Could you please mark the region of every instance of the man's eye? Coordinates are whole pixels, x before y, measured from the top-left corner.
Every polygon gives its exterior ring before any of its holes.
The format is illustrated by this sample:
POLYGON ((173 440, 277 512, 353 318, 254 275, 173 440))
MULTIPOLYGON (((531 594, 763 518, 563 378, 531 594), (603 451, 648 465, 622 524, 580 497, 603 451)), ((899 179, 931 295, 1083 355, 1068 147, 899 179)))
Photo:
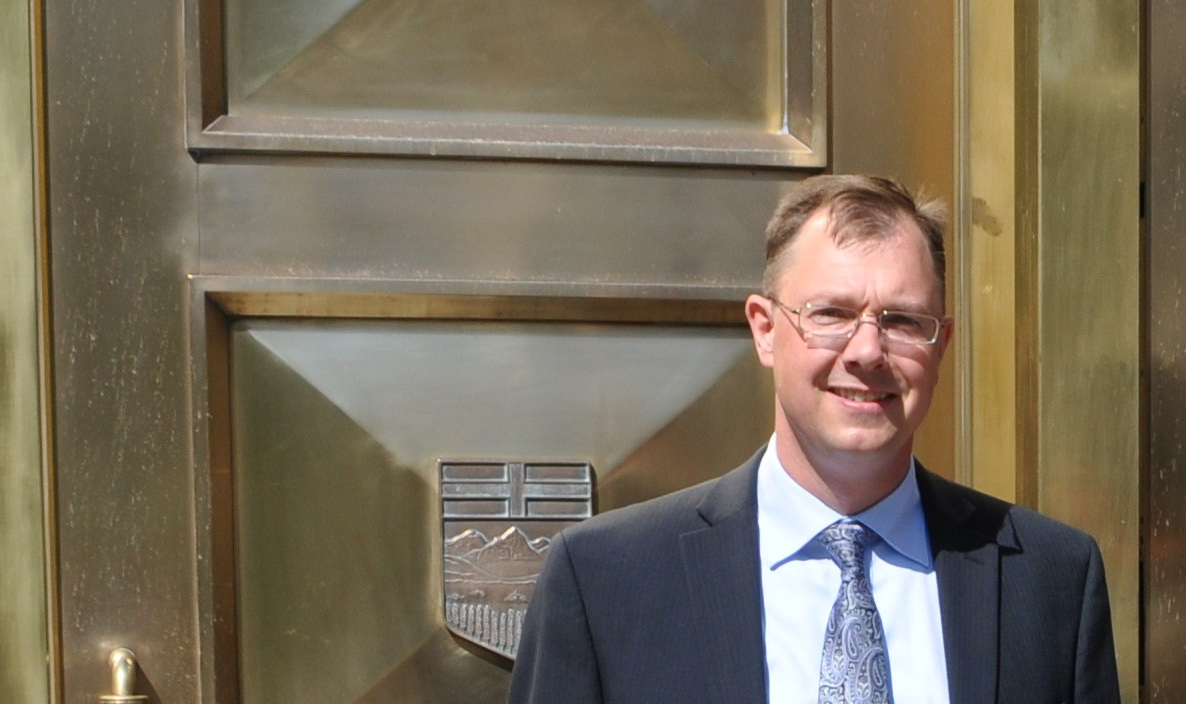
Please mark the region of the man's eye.
POLYGON ((812 322, 819 325, 833 325, 849 323, 857 317, 857 313, 852 310, 840 307, 830 306, 823 306, 825 307, 811 308, 810 313, 810 317, 812 322))
POLYGON ((920 318, 907 313, 891 312, 885 312, 881 317, 881 323, 882 327, 888 330, 898 331, 906 333, 918 333, 926 327, 924 320, 920 318))

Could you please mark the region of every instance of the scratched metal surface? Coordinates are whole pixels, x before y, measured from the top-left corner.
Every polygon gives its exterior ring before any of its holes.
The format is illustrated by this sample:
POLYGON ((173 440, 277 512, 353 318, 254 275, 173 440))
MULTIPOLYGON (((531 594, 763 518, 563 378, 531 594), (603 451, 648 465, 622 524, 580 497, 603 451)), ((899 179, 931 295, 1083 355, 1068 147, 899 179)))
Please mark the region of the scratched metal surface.
POLYGON ((1186 78, 1181 59, 1186 49, 1186 11, 1179 2, 1160 0, 1148 3, 1148 155, 1147 159, 1148 313, 1148 462, 1145 567, 1145 701, 1164 704, 1186 700, 1186 630, 1182 626, 1186 602, 1186 456, 1186 326, 1181 311, 1186 295, 1186 251, 1181 238, 1186 229, 1186 177, 1181 169, 1186 160, 1186 78))
POLYGON ((112 690, 107 655, 116 646, 129 645, 139 657, 143 671, 141 687, 161 701, 199 701, 194 665, 195 621, 193 540, 186 345, 183 312, 185 272, 194 268, 196 168, 184 150, 180 2, 129 0, 121 2, 45 3, 50 249, 52 283, 63 688, 63 701, 80 704, 112 690))

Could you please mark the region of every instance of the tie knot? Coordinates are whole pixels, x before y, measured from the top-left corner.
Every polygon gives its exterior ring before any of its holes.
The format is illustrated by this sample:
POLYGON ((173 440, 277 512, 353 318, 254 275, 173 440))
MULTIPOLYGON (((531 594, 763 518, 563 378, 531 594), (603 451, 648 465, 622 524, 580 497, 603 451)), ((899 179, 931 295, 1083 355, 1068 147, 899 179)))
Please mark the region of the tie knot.
POLYGON ((862 524, 851 521, 837 521, 820 532, 817 539, 826 549, 835 563, 846 573, 852 570, 863 571, 865 549, 873 533, 862 524))

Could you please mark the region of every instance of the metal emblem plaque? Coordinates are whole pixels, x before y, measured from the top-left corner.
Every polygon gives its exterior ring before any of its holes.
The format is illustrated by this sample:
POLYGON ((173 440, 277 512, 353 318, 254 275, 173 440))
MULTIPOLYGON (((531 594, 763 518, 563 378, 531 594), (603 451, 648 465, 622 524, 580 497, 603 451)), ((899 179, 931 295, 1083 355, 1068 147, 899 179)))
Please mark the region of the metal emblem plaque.
POLYGON ((441 460, 439 464, 442 507, 444 576, 443 585, 444 621, 454 634, 500 654, 514 659, 524 615, 552 537, 562 529, 592 515, 592 467, 588 463, 542 462, 466 462, 441 460))

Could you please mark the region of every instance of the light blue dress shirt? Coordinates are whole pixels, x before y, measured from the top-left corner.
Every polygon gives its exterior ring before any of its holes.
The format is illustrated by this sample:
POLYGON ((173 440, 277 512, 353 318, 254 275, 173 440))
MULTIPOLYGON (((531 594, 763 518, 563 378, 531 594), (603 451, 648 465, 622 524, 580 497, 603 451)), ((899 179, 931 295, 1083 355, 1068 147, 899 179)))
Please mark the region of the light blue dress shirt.
MULTIPOLYGON (((803 489, 780 465, 773 437, 759 465, 757 485, 760 553, 769 704, 817 704, 820 663, 826 623, 840 585, 840 570, 813 537, 842 516, 803 489)), ((891 683, 896 704, 950 704, 937 584, 913 463, 906 478, 892 493, 876 504, 853 517, 881 537, 867 554, 869 579, 886 635, 891 683)))

